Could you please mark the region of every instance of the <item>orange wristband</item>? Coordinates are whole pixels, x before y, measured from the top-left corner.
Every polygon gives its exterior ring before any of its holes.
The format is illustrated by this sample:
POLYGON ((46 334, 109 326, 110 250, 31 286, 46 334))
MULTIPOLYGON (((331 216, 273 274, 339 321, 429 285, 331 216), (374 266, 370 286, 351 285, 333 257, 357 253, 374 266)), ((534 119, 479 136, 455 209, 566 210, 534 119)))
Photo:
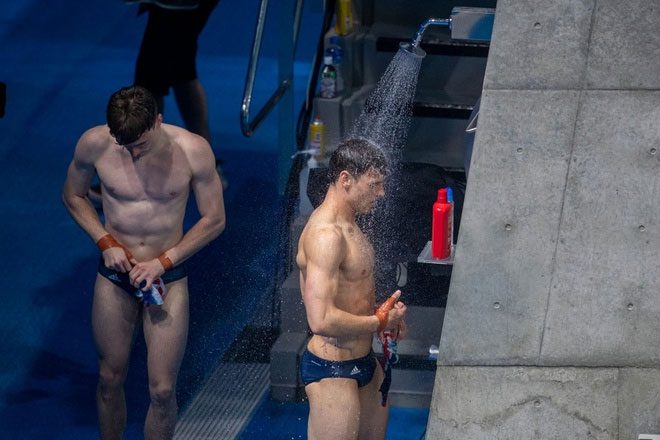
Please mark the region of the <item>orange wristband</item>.
POLYGON ((376 310, 375 315, 379 320, 380 324, 378 328, 378 333, 382 332, 385 328, 388 322, 388 318, 389 312, 393 307, 398 298, 393 295, 389 298, 376 310))
POLYGON ((382 310, 380 308, 376 310, 375 315, 378 319, 379 321, 379 325, 377 331, 379 333, 381 333, 385 328, 387 324, 388 320, 388 311, 382 310))
POLYGON ((100 238, 96 243, 97 246, 102 252, 110 248, 117 247, 123 247, 122 245, 118 243, 114 237, 110 234, 106 234, 106 235, 100 238))
POLYGON ((166 271, 171 269, 173 266, 173 264, 170 258, 164 253, 157 258, 163 267, 166 271))

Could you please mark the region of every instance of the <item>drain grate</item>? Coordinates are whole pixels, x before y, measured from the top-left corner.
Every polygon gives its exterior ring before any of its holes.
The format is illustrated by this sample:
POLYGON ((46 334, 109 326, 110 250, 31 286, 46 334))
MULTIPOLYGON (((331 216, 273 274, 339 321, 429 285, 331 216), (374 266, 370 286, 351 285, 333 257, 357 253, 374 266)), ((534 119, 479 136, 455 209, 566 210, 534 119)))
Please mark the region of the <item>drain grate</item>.
POLYGON ((235 439, 249 420, 253 411, 268 390, 269 382, 269 364, 257 363, 241 363, 223 362, 218 367, 195 398, 190 406, 180 419, 176 427, 174 439, 183 440, 224 439, 230 440, 235 439))

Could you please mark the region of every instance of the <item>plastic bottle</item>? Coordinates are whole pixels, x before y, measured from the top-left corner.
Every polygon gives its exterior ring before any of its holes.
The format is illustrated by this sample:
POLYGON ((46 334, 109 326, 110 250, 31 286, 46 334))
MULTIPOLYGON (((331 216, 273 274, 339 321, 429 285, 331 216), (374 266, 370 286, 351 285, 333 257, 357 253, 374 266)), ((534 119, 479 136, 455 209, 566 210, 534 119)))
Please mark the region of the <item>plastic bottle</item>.
POLYGON ((342 66, 344 53, 343 49, 341 45, 341 39, 338 35, 334 35, 329 38, 328 46, 326 50, 326 55, 332 56, 332 63, 336 70, 336 90, 338 96, 344 89, 344 80, 342 72, 342 66))
POLYGON ((450 241, 450 245, 453 246, 454 240, 454 207, 453 190, 451 187, 447 187, 447 202, 451 205, 450 220, 450 229, 449 233, 450 241))
POLYGON ((316 150, 314 154, 315 159, 321 160, 325 155, 325 127, 319 115, 317 115, 310 125, 309 132, 309 146, 311 150, 316 150))
POLYGON ((431 254, 434 259, 445 259, 450 258, 451 254, 450 223, 451 206, 447 201, 447 188, 438 189, 437 199, 433 206, 432 217, 432 237, 431 254))
POLYGON ((353 30, 353 9, 351 0, 337 0, 336 7, 336 30, 338 34, 343 36, 350 34, 353 30))
POLYGON ((335 98, 337 94, 336 88, 337 82, 337 71, 333 65, 332 56, 330 55, 324 55, 324 65, 321 71, 320 92, 320 96, 323 98, 335 98))

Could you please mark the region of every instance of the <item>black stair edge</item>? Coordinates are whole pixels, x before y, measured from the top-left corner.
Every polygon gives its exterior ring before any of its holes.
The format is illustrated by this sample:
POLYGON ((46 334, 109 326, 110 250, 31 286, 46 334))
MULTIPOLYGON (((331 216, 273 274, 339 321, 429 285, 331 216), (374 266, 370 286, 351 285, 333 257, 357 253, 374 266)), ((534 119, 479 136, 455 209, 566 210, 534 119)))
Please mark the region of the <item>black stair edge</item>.
POLYGON ((431 359, 427 356, 403 355, 399 355, 399 361, 395 364, 392 365, 393 369, 406 370, 414 370, 435 371, 437 368, 437 360, 431 359))
POLYGON ((470 105, 464 105, 444 103, 415 102, 413 105, 413 116, 418 117, 444 118, 455 119, 469 119, 474 106, 470 105))
MULTIPOLYGON (((490 43, 488 42, 474 42, 458 40, 442 40, 444 41, 426 42, 421 42, 420 47, 429 55, 442 55, 455 56, 478 57, 484 58, 488 56, 490 43)), ((411 41, 393 37, 379 37, 376 41, 376 50, 379 52, 395 52, 399 50, 399 46, 401 42, 407 42, 411 41)))

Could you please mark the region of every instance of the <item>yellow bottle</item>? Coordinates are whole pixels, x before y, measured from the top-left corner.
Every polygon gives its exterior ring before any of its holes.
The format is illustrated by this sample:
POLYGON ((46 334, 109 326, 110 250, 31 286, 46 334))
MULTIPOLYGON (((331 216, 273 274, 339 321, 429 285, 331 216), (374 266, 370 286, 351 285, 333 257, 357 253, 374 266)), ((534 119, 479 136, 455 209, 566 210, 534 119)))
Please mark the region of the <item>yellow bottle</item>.
POLYGON ((314 154, 315 158, 322 159, 325 155, 325 146, 324 125, 318 114, 310 125, 309 134, 310 149, 317 150, 314 154))
POLYGON ((353 30, 353 22, 354 20, 353 15, 352 0, 337 0, 336 15, 336 32, 340 35, 344 36, 350 34, 353 30))

